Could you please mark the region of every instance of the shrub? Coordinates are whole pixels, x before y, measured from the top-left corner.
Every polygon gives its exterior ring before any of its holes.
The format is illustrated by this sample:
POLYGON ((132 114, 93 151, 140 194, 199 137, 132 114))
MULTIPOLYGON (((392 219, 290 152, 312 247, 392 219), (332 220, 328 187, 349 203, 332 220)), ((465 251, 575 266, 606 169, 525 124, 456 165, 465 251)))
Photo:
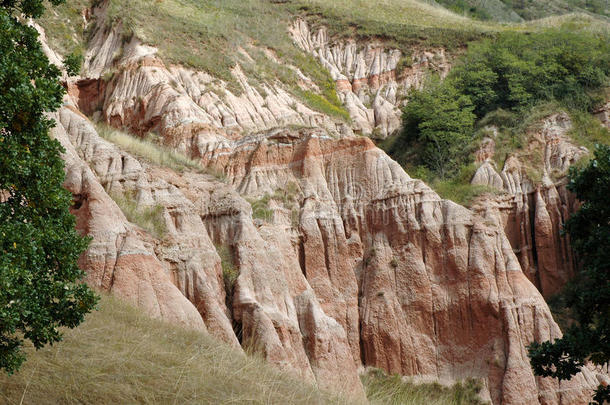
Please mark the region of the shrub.
MULTIPOLYGON (((403 110, 403 132, 392 139, 384 141, 381 146, 404 167, 424 166, 428 171, 417 173, 436 188, 442 196, 466 203, 485 190, 468 184, 465 179, 459 179, 459 169, 468 165, 471 154, 489 126, 497 127, 495 160, 500 168, 511 151, 523 146, 528 132, 535 130, 545 117, 561 110, 570 112, 575 126, 570 135, 579 143, 591 147, 594 142, 609 143, 607 132, 587 114, 603 99, 604 89, 609 85, 610 65, 610 42, 607 34, 556 28, 527 34, 516 32, 501 32, 495 37, 471 43, 466 53, 444 81, 432 80, 423 89, 412 93, 409 102, 403 110)), ((525 157, 527 175, 535 182, 540 182, 542 159, 534 155, 525 157)))
POLYGON ((252 210, 252 217, 258 219, 268 222, 272 219, 273 215, 273 211, 268 206, 271 197, 267 192, 264 196, 258 199, 246 199, 251 204, 252 210))
POLYGON ((502 32, 494 39, 487 39, 470 44, 468 51, 460 64, 451 72, 448 82, 453 84, 461 94, 470 96, 475 106, 475 112, 479 118, 491 111, 501 108, 514 111, 524 111, 544 100, 557 100, 572 108, 586 111, 594 107, 594 98, 590 92, 607 84, 610 71, 610 45, 607 36, 565 29, 550 29, 545 31, 526 35, 514 32, 502 32))
POLYGON ((231 248, 223 244, 215 245, 217 253, 221 260, 221 265, 223 278, 225 289, 227 296, 227 306, 231 308, 232 297, 235 284, 239 275, 239 269, 235 266, 234 262, 234 258, 232 253, 231 248))
POLYGON ((403 144, 419 145, 421 152, 419 159, 421 163, 443 178, 455 173, 458 167, 468 160, 470 153, 468 146, 471 140, 475 118, 471 101, 468 96, 460 95, 454 87, 436 80, 430 84, 426 89, 412 93, 411 100, 404 110, 403 119, 404 125, 403 134, 404 140, 403 144))

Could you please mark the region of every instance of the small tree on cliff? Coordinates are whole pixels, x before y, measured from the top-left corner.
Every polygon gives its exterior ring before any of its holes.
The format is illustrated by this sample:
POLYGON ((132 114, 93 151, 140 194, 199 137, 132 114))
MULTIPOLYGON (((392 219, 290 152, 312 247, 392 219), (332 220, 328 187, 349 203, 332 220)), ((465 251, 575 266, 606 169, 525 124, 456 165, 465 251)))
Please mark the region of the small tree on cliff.
MULTIPOLYGON (((564 337, 553 342, 534 343, 529 346, 529 354, 535 374, 563 379, 569 379, 580 371, 581 368, 587 361, 600 366, 610 362, 610 165, 610 146, 597 146, 594 159, 582 170, 571 169, 569 188, 584 205, 566 222, 565 229, 570 235, 572 247, 579 256, 583 267, 576 279, 567 286, 563 294, 567 307, 571 309, 576 323, 566 331, 564 337)), ((600 385, 597 390, 593 399, 599 404, 610 401, 610 387, 600 385)))
MULTIPOLYGON (((460 95, 451 84, 441 82, 437 79, 431 81, 427 87, 420 91, 411 92, 411 99, 403 111, 403 137, 405 142, 412 147, 419 145, 421 150, 420 159, 423 164, 442 178, 455 174, 461 165, 467 162, 470 152, 469 147, 472 137, 475 119, 472 102, 468 96, 460 95)), ((405 145, 396 145, 400 147, 410 147, 405 145)))
MULTIPOLYGON (((24 19, 39 17, 45 9, 42 0, 0 0, 0 368, 10 373, 18 369, 25 357, 20 347, 27 338, 37 348, 61 339, 60 327, 76 327, 96 304, 96 296, 86 285, 79 282, 83 274, 75 262, 89 242, 75 232, 75 218, 69 213, 71 194, 62 187, 64 176, 64 165, 60 155, 63 150, 59 142, 50 138, 47 133, 55 123, 44 114, 56 110, 61 104, 64 91, 59 81, 60 71, 54 66, 50 65, 41 48, 36 30, 23 24, 24 19)), ((64 0, 50 0, 55 6, 64 0)))

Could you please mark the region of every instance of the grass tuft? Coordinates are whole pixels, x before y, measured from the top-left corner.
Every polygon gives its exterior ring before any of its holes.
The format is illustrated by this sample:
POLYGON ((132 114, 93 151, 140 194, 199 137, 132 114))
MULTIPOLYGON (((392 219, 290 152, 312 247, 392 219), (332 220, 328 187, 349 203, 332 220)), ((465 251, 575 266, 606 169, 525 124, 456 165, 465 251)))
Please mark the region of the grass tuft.
POLYGON ((96 126, 96 130, 101 137, 115 144, 127 152, 145 160, 152 164, 169 168, 181 172, 188 169, 198 171, 203 170, 199 163, 176 151, 158 144, 150 140, 135 137, 104 124, 98 123, 96 126))
POLYGON ((378 369, 370 369, 361 376, 370 404, 399 405, 405 404, 414 405, 481 405, 485 403, 478 396, 483 386, 478 380, 471 379, 456 383, 450 388, 437 383, 431 383, 417 384, 409 381, 397 374, 389 375, 378 369))
POLYGON ((235 284, 239 275, 239 269, 235 266, 234 261, 233 255, 229 246, 223 245, 216 245, 216 250, 221 259, 221 263, 223 279, 227 296, 227 301, 228 303, 232 302, 232 297, 235 284))
POLYGON ((305 103, 314 109, 327 115, 336 117, 341 119, 345 121, 350 121, 350 115, 342 106, 332 103, 326 98, 310 91, 300 91, 298 93, 305 103))
POLYGON ((138 206, 134 192, 130 192, 123 194, 111 193, 109 194, 122 211, 129 222, 136 224, 150 233, 158 239, 162 239, 165 235, 167 231, 165 220, 163 215, 164 211, 163 207, 159 205, 149 206, 138 206))

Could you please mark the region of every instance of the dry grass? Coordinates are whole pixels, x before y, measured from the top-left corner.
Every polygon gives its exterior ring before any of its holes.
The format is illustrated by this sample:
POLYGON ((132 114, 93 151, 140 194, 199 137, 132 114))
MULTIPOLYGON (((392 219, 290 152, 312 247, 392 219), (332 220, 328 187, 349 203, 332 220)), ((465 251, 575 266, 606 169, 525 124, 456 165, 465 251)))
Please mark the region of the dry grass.
POLYGON ((482 383, 472 379, 456 383, 450 387, 435 383, 416 384, 396 374, 390 376, 377 369, 369 369, 361 378, 366 390, 370 403, 376 405, 402 405, 406 404, 413 405, 481 405, 485 403, 479 399, 478 394, 482 388, 482 383))
MULTIPOLYGON (((149 318, 136 308, 115 298, 103 294, 98 310, 88 315, 84 323, 75 329, 65 331, 63 341, 36 351, 30 345, 26 348, 27 360, 19 372, 11 376, 0 373, 0 404, 259 404, 356 404, 335 394, 325 392, 289 374, 280 372, 256 355, 246 355, 219 342, 208 335, 149 318)), ((481 385, 472 380, 446 387, 436 384, 415 384, 395 376, 388 376, 377 370, 372 370, 361 377, 371 404, 453 405, 478 404, 477 394, 481 385)))
POLYGON ((165 235, 167 230, 163 214, 164 209, 161 205, 147 206, 138 206, 134 193, 116 194, 111 192, 109 195, 117 204, 122 211, 129 222, 136 224, 147 231, 158 239, 162 239, 165 235))
POLYGON ((28 348, 28 359, 19 373, 12 376, 0 374, 0 403, 13 404, 200 404, 206 403, 217 404, 319 404, 347 402, 320 391, 314 387, 276 370, 257 357, 246 356, 201 333, 187 330, 148 318, 136 309, 114 298, 102 297, 99 310, 88 315, 86 321, 76 329, 66 331, 64 341, 36 352, 32 348, 28 348))
POLYGON ((178 152, 147 139, 137 138, 119 130, 117 130, 104 124, 98 123, 96 126, 97 133, 105 139, 113 143, 123 150, 129 153, 145 160, 152 164, 163 167, 167 167, 180 172, 188 169, 198 171, 203 170, 199 163, 178 152))
POLYGON ((64 56, 74 51, 78 52, 83 50, 85 39, 84 21, 80 13, 90 5, 90 1, 86 0, 69 0, 64 4, 53 7, 47 2, 47 9, 45 13, 37 22, 45 28, 45 33, 49 42, 55 50, 64 56))

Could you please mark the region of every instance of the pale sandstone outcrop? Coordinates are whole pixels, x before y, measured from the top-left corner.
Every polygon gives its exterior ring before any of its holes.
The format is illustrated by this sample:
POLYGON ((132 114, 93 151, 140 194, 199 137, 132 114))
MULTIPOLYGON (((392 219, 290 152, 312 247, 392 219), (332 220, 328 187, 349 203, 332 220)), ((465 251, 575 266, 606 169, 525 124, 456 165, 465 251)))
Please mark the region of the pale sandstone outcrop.
MULTIPOLYGON (((152 316, 161 318, 193 328, 205 330, 205 326, 196 309, 173 284, 154 254, 154 241, 138 228, 129 223, 117 205, 108 195, 87 163, 80 158, 64 126, 60 124, 52 130, 52 135, 59 140, 66 150, 64 156, 67 174, 64 186, 73 193, 75 202, 71 211, 77 217, 77 230, 92 237, 88 250, 80 257, 79 264, 87 273, 87 281, 90 285, 110 292, 135 303, 152 316)), ((61 111, 70 114, 78 114, 71 111, 61 111)))
POLYGON ((306 21, 298 19, 289 28, 292 38, 299 47, 315 56, 330 73, 336 84, 338 94, 352 117, 354 131, 380 138, 384 138, 401 128, 400 107, 404 104, 409 88, 420 88, 431 71, 437 71, 443 78, 449 73, 450 65, 444 49, 415 50, 411 55, 405 57, 398 49, 385 49, 383 43, 374 41, 360 44, 355 41, 333 41, 329 36, 327 29, 323 27, 312 33, 306 21), (407 62, 401 67, 401 61, 407 62))
POLYGON ((594 110, 594 115, 601 121, 604 126, 610 129, 610 101, 608 101, 602 106, 595 111, 594 110))

